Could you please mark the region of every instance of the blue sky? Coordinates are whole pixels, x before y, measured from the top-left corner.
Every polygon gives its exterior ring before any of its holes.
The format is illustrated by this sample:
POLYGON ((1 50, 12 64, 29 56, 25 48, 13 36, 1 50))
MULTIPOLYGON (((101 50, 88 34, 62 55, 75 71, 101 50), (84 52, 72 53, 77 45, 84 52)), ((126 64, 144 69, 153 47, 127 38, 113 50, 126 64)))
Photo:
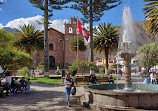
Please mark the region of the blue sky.
MULTIPOLYGON (((24 18, 25 22, 26 22, 25 18, 36 17, 34 16, 41 15, 42 17, 43 13, 44 12, 37 8, 32 6, 32 4, 30 4, 28 0, 4 0, 4 4, 0 5, 0 25, 3 26, 11 26, 10 24, 14 22, 10 22, 16 20, 14 19, 24 18), (6 24, 10 23, 9 24, 9 25, 6 24)), ((128 5, 130 6, 133 16, 133 20, 136 21, 144 21, 145 19, 145 17, 143 13, 142 9, 144 6, 143 0, 122 0, 122 4, 117 7, 114 8, 108 11, 105 11, 104 15, 99 22, 94 22, 94 26, 96 26, 100 23, 107 23, 109 22, 113 24, 114 25, 121 25, 122 21, 122 16, 123 8, 128 5)), ((80 17, 78 18, 83 17, 81 13, 78 11, 71 9, 66 9, 58 11, 54 10, 53 15, 50 20, 52 21, 57 20, 62 20, 66 19, 69 20, 71 16, 72 17, 76 16, 80 17)), ((16 25, 15 22, 14 25, 16 25)))

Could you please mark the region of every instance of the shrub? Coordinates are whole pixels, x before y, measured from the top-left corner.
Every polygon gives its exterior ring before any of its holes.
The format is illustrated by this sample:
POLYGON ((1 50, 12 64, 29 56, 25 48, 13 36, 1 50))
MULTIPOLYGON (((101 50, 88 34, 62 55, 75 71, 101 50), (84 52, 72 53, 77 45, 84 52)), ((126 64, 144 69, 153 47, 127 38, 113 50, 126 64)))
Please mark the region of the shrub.
POLYGON ((106 68, 102 67, 100 68, 99 69, 100 74, 101 73, 105 73, 105 69, 106 68))
POLYGON ((107 74, 109 75, 113 73, 113 71, 111 67, 109 70, 108 68, 107 74))
POLYGON ((74 64, 73 62, 69 69, 69 73, 70 72, 72 76, 75 76, 78 70, 79 69, 77 64, 76 63, 75 61, 74 64))
POLYGON ((22 74, 23 76, 27 76, 26 75, 30 77, 30 69, 29 71, 28 67, 24 67, 19 70, 17 70, 17 74, 22 74))
POLYGON ((95 63, 93 62, 89 62, 88 65, 88 69, 95 70, 96 72, 97 68, 97 67, 95 63))

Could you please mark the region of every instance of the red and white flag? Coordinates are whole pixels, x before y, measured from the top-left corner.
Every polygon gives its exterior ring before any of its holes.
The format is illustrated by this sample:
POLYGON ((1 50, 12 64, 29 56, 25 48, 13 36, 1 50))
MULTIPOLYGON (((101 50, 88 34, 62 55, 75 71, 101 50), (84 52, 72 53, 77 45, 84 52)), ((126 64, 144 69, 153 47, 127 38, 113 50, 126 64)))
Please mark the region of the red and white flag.
POLYGON ((79 20, 78 18, 78 32, 79 34, 83 34, 83 35, 87 41, 87 43, 90 35, 87 30, 83 31, 85 30, 82 30, 82 24, 79 20))
POLYGON ((85 31, 83 31, 83 35, 87 41, 87 43, 90 35, 87 30, 85 31))
POLYGON ((79 20, 78 18, 78 28, 79 34, 83 34, 82 29, 82 24, 79 20))

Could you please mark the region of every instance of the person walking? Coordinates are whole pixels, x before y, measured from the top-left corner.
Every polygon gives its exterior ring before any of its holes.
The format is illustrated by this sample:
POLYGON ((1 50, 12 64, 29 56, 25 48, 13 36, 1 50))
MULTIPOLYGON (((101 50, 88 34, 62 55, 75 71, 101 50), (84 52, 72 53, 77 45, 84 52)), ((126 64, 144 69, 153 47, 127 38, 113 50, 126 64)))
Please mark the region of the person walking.
POLYGON ((70 108, 70 94, 72 82, 71 78, 71 74, 69 72, 66 76, 65 80, 64 81, 65 87, 65 91, 67 98, 67 103, 70 108))

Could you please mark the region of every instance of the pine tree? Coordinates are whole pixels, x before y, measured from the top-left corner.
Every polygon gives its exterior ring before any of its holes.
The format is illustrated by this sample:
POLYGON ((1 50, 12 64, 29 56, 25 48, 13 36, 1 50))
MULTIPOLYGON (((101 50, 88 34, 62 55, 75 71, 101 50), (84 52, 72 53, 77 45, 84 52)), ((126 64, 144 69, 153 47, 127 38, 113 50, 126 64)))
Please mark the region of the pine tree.
POLYGON ((49 61, 48 56, 49 58, 48 51, 48 28, 49 20, 48 22, 49 16, 50 18, 53 14, 53 12, 52 14, 53 10, 60 10, 64 7, 61 6, 71 1, 69 0, 29 0, 33 5, 34 6, 44 11, 44 72, 45 72, 44 76, 49 76, 49 61))
POLYGON ((99 21, 102 16, 104 15, 104 11, 107 10, 111 9, 119 5, 120 3, 121 5, 121 1, 119 0, 71 0, 75 2, 76 3, 72 4, 70 8, 78 10, 84 15, 84 18, 82 18, 83 22, 89 22, 90 24, 90 49, 91 47, 90 56, 90 62, 93 62, 94 61, 93 50, 93 22, 95 21, 99 21))

